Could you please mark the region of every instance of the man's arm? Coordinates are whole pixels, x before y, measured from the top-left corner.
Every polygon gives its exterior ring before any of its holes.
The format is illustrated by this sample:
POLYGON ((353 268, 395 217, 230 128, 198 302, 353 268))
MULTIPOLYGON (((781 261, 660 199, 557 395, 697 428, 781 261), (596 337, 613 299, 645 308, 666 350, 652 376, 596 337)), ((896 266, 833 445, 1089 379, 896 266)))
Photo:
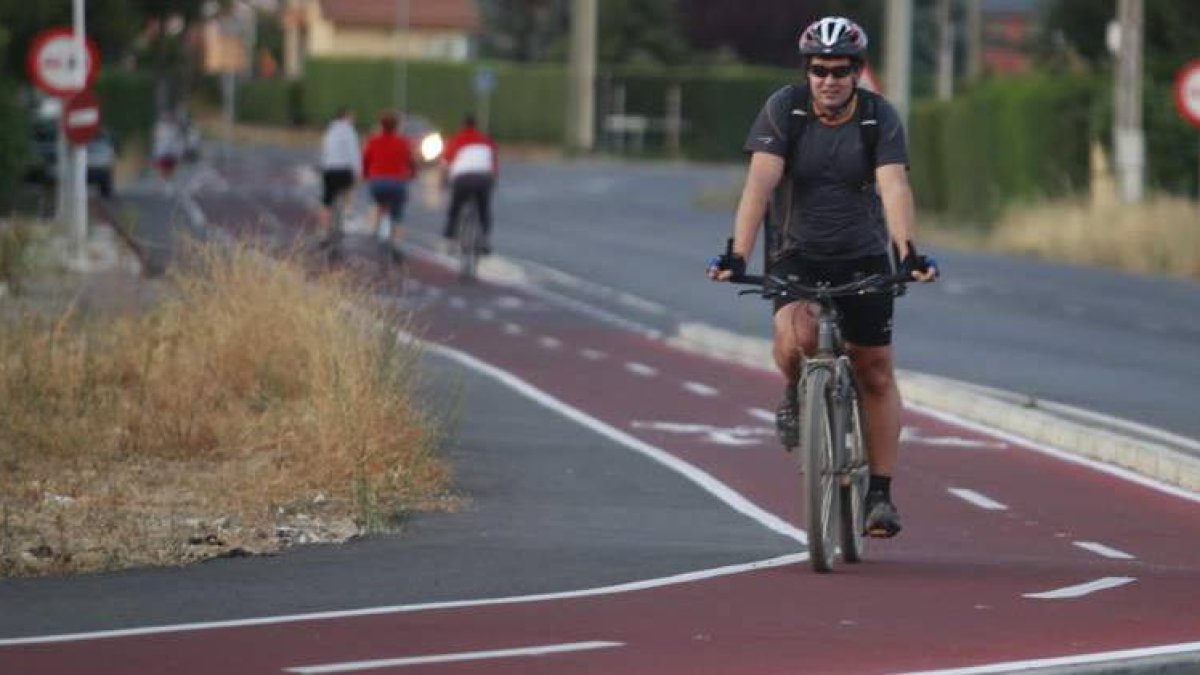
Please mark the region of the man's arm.
MULTIPOLYGON (((758 232, 762 225, 772 193, 783 176, 785 163, 783 157, 763 152, 754 152, 751 157, 746 180, 735 216, 733 252, 747 260, 753 251, 758 232)), ((710 277, 719 280, 727 280, 733 275, 728 269, 715 272, 710 270, 710 277)))
MULTIPOLYGON (((915 204, 905 165, 901 164, 887 164, 876 168, 876 179, 883 204, 889 235, 898 249, 901 260, 905 259, 910 253, 910 246, 916 239, 915 204)), ((936 277, 937 271, 932 268, 925 272, 914 272, 914 278, 921 281, 929 281, 936 277)))

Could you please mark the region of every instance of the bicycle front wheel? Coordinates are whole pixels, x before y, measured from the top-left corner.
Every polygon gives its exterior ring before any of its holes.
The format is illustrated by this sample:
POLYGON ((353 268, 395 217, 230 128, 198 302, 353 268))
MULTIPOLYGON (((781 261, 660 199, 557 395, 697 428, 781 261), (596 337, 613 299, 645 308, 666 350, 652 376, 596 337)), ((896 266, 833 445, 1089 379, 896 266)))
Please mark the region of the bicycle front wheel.
POLYGON ((845 430, 844 465, 840 481, 840 530, 843 559, 848 562, 860 562, 863 558, 865 546, 865 499, 869 481, 869 475, 860 401, 856 387, 852 381, 847 384, 845 414, 848 420, 845 430))
POLYGON ((830 368, 816 367, 806 373, 803 410, 801 425, 802 429, 801 448, 804 466, 806 521, 811 566, 816 572, 825 573, 831 571, 835 552, 835 534, 837 511, 835 507, 835 496, 838 491, 837 476, 834 464, 831 412, 828 398, 831 376, 830 368))

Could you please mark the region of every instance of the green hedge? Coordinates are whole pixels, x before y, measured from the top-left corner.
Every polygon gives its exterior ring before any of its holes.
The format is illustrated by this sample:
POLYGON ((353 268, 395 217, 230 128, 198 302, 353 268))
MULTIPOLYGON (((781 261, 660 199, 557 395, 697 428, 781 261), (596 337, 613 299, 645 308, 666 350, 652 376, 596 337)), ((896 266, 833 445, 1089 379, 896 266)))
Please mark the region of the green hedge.
MULTIPOLYGON (((565 74, 560 66, 520 66, 505 63, 471 64, 421 62, 407 64, 403 74, 407 110, 424 116, 443 129, 457 128, 464 113, 476 108, 473 85, 476 70, 484 64, 495 73, 496 85, 489 113, 489 127, 497 139, 513 141, 561 142, 564 136, 565 74)), ((396 65, 391 61, 347 59, 313 59, 308 62, 303 80, 302 117, 309 124, 319 124, 327 120, 343 105, 353 108, 364 121, 373 119, 376 114, 395 105, 398 74, 396 65)))
POLYGON ((11 82, 0 79, 0 212, 7 212, 12 203, 16 187, 21 181, 30 149, 29 141, 28 116, 25 107, 20 102, 16 94, 16 86, 11 82))
POLYGON ((991 81, 948 102, 920 102, 914 108, 910 125, 912 177, 920 206, 975 222, 989 222, 1009 203, 1068 194, 1087 188, 1089 141, 1095 136, 1093 112, 1100 89, 1095 79, 1033 76, 991 81))
POLYGON ((237 115, 239 120, 253 123, 284 126, 296 125, 303 122, 302 90, 301 83, 280 79, 255 79, 239 82, 237 93, 237 115))
POLYGON ((96 81, 95 90, 101 105, 104 126, 122 142, 134 139, 148 140, 155 121, 155 88, 153 76, 148 73, 116 70, 101 71, 96 81))

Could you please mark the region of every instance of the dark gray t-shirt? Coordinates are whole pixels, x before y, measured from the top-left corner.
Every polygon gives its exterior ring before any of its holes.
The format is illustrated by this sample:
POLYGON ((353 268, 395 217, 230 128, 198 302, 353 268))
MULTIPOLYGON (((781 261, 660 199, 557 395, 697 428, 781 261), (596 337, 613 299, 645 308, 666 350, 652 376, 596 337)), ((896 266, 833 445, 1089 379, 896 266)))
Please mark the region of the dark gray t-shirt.
MULTIPOLYGON (((857 116, 837 127, 826 126, 811 116, 796 148, 789 175, 785 174, 772 199, 770 216, 777 229, 772 251, 778 257, 795 251, 808 258, 823 260, 843 260, 888 253, 888 240, 881 201, 873 185, 874 167, 868 167, 857 116), (869 179, 871 187, 864 188, 869 179)), ((775 92, 766 102, 750 130, 744 148, 747 152, 763 152, 782 157, 786 155, 788 122, 792 99, 790 84, 775 92)), ((908 158, 904 129, 898 114, 887 101, 880 99, 875 113, 880 126, 875 165, 907 164, 908 158)))

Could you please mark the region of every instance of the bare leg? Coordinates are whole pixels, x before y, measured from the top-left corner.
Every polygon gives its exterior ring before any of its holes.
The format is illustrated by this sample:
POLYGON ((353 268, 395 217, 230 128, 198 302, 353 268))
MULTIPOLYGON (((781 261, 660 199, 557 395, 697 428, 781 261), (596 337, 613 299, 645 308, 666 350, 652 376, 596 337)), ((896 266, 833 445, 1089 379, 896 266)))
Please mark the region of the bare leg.
POLYGON ((805 303, 792 303, 780 309, 774 316, 774 335, 773 354, 777 367, 789 382, 798 381, 803 366, 804 354, 812 353, 816 343, 816 326, 811 307, 805 303))
POLYGON ((900 420, 902 403, 894 373, 892 346, 867 347, 849 344, 849 352, 862 398, 866 441, 871 475, 891 476, 897 463, 901 425, 900 420))

